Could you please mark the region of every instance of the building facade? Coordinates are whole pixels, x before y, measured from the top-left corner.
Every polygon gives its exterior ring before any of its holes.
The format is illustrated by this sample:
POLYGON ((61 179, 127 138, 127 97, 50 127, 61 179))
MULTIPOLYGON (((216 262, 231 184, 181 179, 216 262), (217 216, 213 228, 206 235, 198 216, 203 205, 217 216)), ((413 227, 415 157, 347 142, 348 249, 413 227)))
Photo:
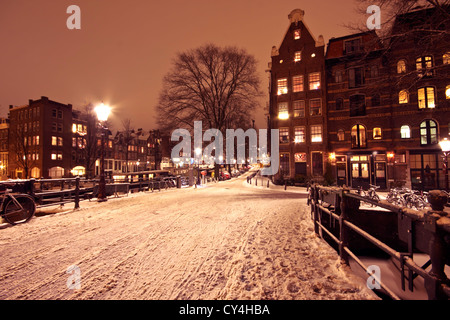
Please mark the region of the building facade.
POLYGON ((315 41, 303 21, 304 12, 296 9, 289 16, 291 23, 279 49, 274 47, 272 51, 270 97, 270 128, 280 130, 280 164, 279 175, 292 178, 300 174, 316 180, 320 175, 325 176, 330 168, 335 183, 356 188, 376 185, 383 189, 402 186, 425 190, 444 188, 443 155, 438 143, 445 138, 450 138, 450 39, 448 33, 441 30, 450 30, 446 16, 439 10, 422 8, 396 17, 390 33, 382 39, 374 30, 330 39, 325 54, 320 50, 323 40, 315 41), (320 90, 315 90, 312 74, 320 72, 320 90), (321 109, 315 107, 318 98, 322 100, 321 109), (320 125, 322 137, 315 135, 320 125))
POLYGON ((320 179, 324 176, 327 153, 327 139, 326 108, 325 81, 324 44, 323 37, 315 38, 305 23, 304 18, 304 11, 297 9, 289 14, 289 26, 280 46, 272 48, 272 60, 269 64, 270 78, 270 88, 269 121, 271 129, 278 129, 280 134, 280 166, 279 171, 275 178, 282 180, 292 178, 304 179, 309 175, 320 179))

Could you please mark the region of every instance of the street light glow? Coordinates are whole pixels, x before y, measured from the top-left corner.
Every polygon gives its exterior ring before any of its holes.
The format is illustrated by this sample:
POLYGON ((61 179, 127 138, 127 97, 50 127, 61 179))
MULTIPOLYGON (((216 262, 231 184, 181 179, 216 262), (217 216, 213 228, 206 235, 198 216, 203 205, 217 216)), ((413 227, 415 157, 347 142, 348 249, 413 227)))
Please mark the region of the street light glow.
POLYGON ((443 139, 445 140, 442 140, 439 144, 443 152, 450 152, 450 140, 449 140, 446 138, 443 139))
POLYGON ((96 112, 98 120, 101 121, 107 121, 108 118, 111 111, 111 108, 102 102, 101 104, 96 107, 95 107, 94 111, 96 112))

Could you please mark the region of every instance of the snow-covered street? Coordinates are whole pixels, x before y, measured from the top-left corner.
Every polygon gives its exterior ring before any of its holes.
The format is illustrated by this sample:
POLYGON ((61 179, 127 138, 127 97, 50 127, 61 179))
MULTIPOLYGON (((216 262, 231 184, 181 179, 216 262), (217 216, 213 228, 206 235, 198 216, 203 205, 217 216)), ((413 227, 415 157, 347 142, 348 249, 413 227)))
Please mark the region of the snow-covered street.
POLYGON ((248 185, 244 177, 199 188, 190 188, 132 194, 119 198, 111 198, 105 203, 83 201, 80 210, 73 211, 71 203, 58 213, 34 218, 27 224, 1 228, 0 233, 0 299, 244 299, 358 299, 376 299, 364 282, 339 263, 338 254, 314 234, 305 193, 284 191, 276 188, 270 189, 248 185), (74 289, 71 282, 79 274, 80 289, 74 289), (76 266, 80 274, 68 273, 69 266, 76 266))

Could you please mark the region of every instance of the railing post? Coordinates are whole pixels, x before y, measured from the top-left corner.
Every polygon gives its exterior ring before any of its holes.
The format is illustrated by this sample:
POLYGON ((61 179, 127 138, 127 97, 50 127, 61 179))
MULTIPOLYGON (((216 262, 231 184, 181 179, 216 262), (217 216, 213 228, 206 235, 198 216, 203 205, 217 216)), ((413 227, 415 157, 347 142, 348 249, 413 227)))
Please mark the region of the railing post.
POLYGON ((340 193, 341 193, 340 212, 339 220, 340 234, 339 241, 340 239, 339 246, 339 254, 341 259, 344 263, 348 265, 349 264, 348 255, 345 250, 345 249, 348 245, 348 230, 347 230, 345 225, 345 221, 347 218, 348 199, 349 199, 346 195, 347 190, 343 188, 340 193))
POLYGON ((318 188, 315 184, 312 188, 313 192, 312 193, 313 199, 313 203, 314 225, 314 229, 316 234, 319 235, 319 230, 320 228, 318 224, 318 216, 319 214, 317 205, 318 201, 318 188))
POLYGON ((432 266, 429 273, 430 277, 425 279, 425 288, 426 288, 429 300, 448 299, 448 297, 442 289, 442 283, 449 281, 444 271, 448 250, 448 245, 446 245, 445 236, 445 232, 438 227, 437 221, 448 214, 444 212, 444 206, 448 200, 447 194, 439 190, 429 191, 428 200, 432 208, 433 209, 426 213, 424 217, 425 219, 424 226, 431 234, 429 245, 429 253, 432 266))
POLYGON ((80 196, 79 198, 80 184, 80 178, 78 177, 76 177, 75 182, 75 209, 79 209, 80 205, 79 207, 80 196))

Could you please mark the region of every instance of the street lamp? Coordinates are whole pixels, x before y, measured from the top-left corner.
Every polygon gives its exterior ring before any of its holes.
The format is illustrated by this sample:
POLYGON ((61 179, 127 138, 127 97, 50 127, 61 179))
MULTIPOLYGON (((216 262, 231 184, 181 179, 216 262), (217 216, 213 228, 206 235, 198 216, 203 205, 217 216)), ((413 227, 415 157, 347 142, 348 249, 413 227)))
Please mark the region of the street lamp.
POLYGON ((111 111, 111 108, 103 103, 99 104, 94 110, 96 112, 99 123, 99 125, 101 132, 101 149, 100 172, 100 177, 98 195, 98 201, 100 202, 107 201, 106 194, 105 169, 104 171, 104 160, 105 146, 104 148, 105 141, 106 129, 105 124, 111 111))
POLYGON ((443 161, 444 159, 443 165, 443 169, 445 177, 445 189, 448 190, 449 190, 448 168, 448 156, 450 153, 450 141, 446 138, 439 143, 439 144, 443 152, 443 161))
POLYGON ((196 185, 200 185, 200 168, 199 164, 200 160, 200 156, 202 152, 202 149, 200 148, 196 148, 195 151, 197 163, 197 180, 196 185))

